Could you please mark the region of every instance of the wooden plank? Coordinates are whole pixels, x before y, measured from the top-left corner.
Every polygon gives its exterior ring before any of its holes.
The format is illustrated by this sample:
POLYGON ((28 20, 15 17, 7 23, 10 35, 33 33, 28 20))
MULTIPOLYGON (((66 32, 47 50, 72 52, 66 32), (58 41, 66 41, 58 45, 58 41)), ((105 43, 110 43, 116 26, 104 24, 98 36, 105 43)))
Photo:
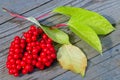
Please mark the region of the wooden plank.
MULTIPOLYGON (((93 78, 97 78, 99 75, 104 74, 102 76, 107 73, 110 73, 107 71, 110 71, 117 67, 119 67, 120 63, 119 65, 120 58, 119 60, 120 56, 120 53, 119 55, 120 51, 120 44, 111 49, 103 53, 103 56, 100 55, 94 58, 90 59, 91 60, 87 63, 91 64, 89 65, 88 66, 85 78, 82 78, 80 75, 76 74, 70 72, 72 71, 69 71, 60 75, 53 79, 54 80, 93 80, 93 78)), ((97 80, 99 79, 94 79, 97 80)))
MULTIPOLYGON (((37 71, 34 73, 27 75, 26 74, 24 78, 23 76, 19 78, 19 80, 30 79, 38 79, 38 80, 42 79, 43 80, 43 79, 47 80, 52 79, 52 78, 65 72, 66 71, 62 69, 57 65, 54 66, 59 68, 55 69, 58 70, 56 72, 52 70, 56 68, 50 69, 50 72, 47 73, 44 71, 41 72, 37 71), (40 78, 47 75, 48 73, 49 77, 44 78, 40 78), (40 74, 41 75, 36 75, 36 74, 40 74), (34 77, 35 76, 37 77, 34 77)), ((8 43, 7 43, 5 42, 3 42, 0 46, 4 44, 5 43, 6 43, 6 47, 7 46, 9 45, 7 44, 10 43, 10 41, 17 31, 21 31, 19 32, 15 35, 19 34, 19 36, 21 32, 22 32, 24 28, 25 27, 19 29, 17 28, 14 30, 15 27, 18 26, 18 27, 21 26, 21 24, 17 24, 17 26, 14 22, 14 24, 12 23, 7 24, 9 23, 5 24, 7 23, 3 24, 0 26, 1 28, 1 26, 4 27, 5 30, 8 29, 7 31, 14 31, 10 33, 11 34, 7 33, 7 35, 11 37, 8 38, 8 37, 2 40, 2 41, 6 39, 6 41, 8 41, 8 43), (12 27, 9 28, 8 25, 12 27), (13 36, 11 36, 12 34, 13 36), (2 26, 3 25, 5 26, 2 26)), ((115 34, 114 33, 112 40, 116 40, 112 42, 114 42, 115 42, 115 45, 114 44, 114 43, 112 44, 114 45, 110 45, 110 46, 111 47, 107 47, 106 51, 107 49, 112 47, 118 44, 119 42, 119 38, 118 40, 119 34, 118 33, 120 32, 115 32, 115 34), (115 36, 114 36, 114 35, 117 35, 115 36), (116 39, 113 39, 114 38, 116 39)), ((39 11, 38 13, 39 9, 38 8, 34 10, 36 11, 35 13, 33 9, 31 12, 32 13, 26 13, 26 16, 28 14, 34 16, 39 16, 39 11)), ((13 76, 8 76, 8 74, 0 76, 2 77, 2 80, 7 80, 9 78, 9 80, 11 79, 12 80, 17 79, 12 77, 13 76), (8 77, 8 78, 6 77, 7 75, 8 77)), ((1 53, 1 62, 3 61, 4 60, 5 60, 6 55, 6 51, 2 51, 1 53)), ((7 73, 7 72, 4 67, 5 67, 5 64, 3 63, 1 63, 3 65, 0 67, 0 68, 4 70, 1 72, 7 73), (5 69, 6 72, 4 72, 5 69)), ((31 25, 27 23, 25 29, 27 29, 28 25, 31 25)), ((6 36, 6 33, 3 35, 2 33, 2 38, 5 34, 6 36)), ((109 38, 105 39, 102 40, 107 40, 108 39, 109 41, 109 38)), ((108 44, 110 43, 108 43, 105 45, 109 46, 108 44)), ((93 55, 91 58, 95 56, 97 55, 93 55)), ((62 5, 63 5, 63 3, 59 4, 62 5)), ((55 8, 53 7, 49 9, 55 8)), ((23 24, 24 27, 25 25, 26 24, 23 24)), ((69 1, 67 0, 64 2, 69 1)), ((58 21, 54 22, 57 23, 57 22, 58 21)), ((4 46, 2 47, 5 47, 5 44, 4 46)), ((50 22, 52 22, 51 20, 50 22)), ((92 53, 91 51, 90 53, 92 53)))
POLYGON ((2 9, 2 7, 6 7, 6 8, 14 10, 14 11, 19 13, 22 14, 30 11, 31 10, 40 6, 53 0, 34 0, 36 1, 22 0, 18 1, 14 0, 3 0, 5 1, 0 1, 0 8, 1 6, 0 11, 0 24, 4 23, 9 20, 13 18, 14 17, 9 16, 9 14, 5 13, 2 9))
POLYGON ((94 79, 91 80, 120 80, 120 67, 117 68, 112 70, 99 76, 94 79))

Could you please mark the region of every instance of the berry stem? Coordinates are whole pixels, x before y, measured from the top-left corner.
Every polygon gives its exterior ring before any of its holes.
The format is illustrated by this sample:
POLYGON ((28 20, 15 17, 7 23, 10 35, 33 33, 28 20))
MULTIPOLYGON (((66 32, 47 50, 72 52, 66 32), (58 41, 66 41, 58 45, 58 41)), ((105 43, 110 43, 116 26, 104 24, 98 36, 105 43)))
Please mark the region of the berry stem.
POLYGON ((64 23, 59 23, 61 24, 57 24, 51 28, 58 28, 68 26, 68 25, 64 23))
MULTIPOLYGON (((22 18, 20 19, 25 19, 26 21, 26 17, 19 14, 11 11, 5 8, 2 8, 3 10, 7 12, 13 17, 22 18)), ((46 13, 36 18, 37 20, 41 20, 39 19, 46 17, 44 16, 48 16, 51 12, 47 12, 49 13, 46 13)))
POLYGON ((5 8, 2 8, 3 10, 7 12, 13 17, 22 18, 20 19, 25 19, 26 21, 26 17, 25 17, 21 15, 11 11, 5 8))
MULTIPOLYGON (((13 17, 21 18, 22 19, 27 20, 26 17, 19 14, 11 11, 5 8, 2 8, 3 10, 7 12, 13 17)), ((61 23, 56 25, 50 28, 53 28, 51 29, 57 28, 64 27, 68 25, 64 23, 61 23)), ((36 18, 38 20, 39 20, 45 17, 46 16, 47 16, 52 12, 47 12, 49 13, 46 13, 36 18)))

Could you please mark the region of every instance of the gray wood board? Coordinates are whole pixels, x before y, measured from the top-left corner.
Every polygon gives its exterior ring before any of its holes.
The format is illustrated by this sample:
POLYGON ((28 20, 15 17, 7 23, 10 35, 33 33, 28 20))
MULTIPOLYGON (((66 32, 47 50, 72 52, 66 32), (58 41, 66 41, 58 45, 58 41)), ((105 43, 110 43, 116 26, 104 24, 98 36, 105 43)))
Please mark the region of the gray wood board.
POLYGON ((12 17, 7 13, 5 13, 2 9, 2 7, 4 7, 20 14, 22 14, 28 12, 35 8, 42 6, 42 5, 51 1, 53 0, 31 0, 33 1, 25 0, 18 0, 20 1, 12 0, 1 0, 0 3, 0 24, 1 24, 13 18, 14 17, 12 17))
MULTIPOLYGON (((34 73, 22 76, 18 78, 14 78, 13 76, 8 75, 7 71, 5 67, 5 63, 8 49, 10 41, 12 40, 15 35, 21 35, 21 33, 27 30, 29 25, 33 24, 26 21, 22 22, 18 22, 17 19, 12 19, 10 18, 11 20, 6 22, 5 23, 0 25, 0 34, 1 32, 0 39, 0 59, 0 79, 5 80, 12 80, 16 79, 21 80, 49 80, 54 78, 63 73, 69 73, 65 71, 67 70, 60 69, 62 68, 56 63, 50 68, 44 71, 35 71, 34 73)), ((100 13, 103 15, 108 16, 107 19, 108 19, 112 22, 110 23, 118 23, 119 19, 119 16, 118 18, 120 11, 119 13, 120 8, 119 7, 120 1, 114 0, 105 0, 107 1, 101 0, 66 0, 61 0, 63 1, 57 0, 51 0, 50 2, 36 8, 28 11, 26 12, 22 12, 27 16, 32 16, 37 17, 40 15, 50 11, 54 8, 61 5, 70 5, 87 8, 88 9, 99 12, 100 13), (109 18, 110 17, 112 18, 109 18)), ((103 46, 103 50, 105 51, 115 46, 120 43, 119 36, 120 35, 119 30, 119 24, 117 27, 117 30, 112 33, 113 34, 108 35, 105 37, 101 38, 102 40, 103 46), (111 43, 112 41, 112 45, 111 43)), ((78 39, 76 40, 72 39, 75 41, 78 41, 76 44, 78 46, 84 50, 85 51, 88 58, 91 59, 99 54, 84 42, 83 41, 79 41, 81 39, 74 37, 78 39)), ((51 15, 41 22, 48 25, 52 25, 58 23, 63 22, 68 20, 69 19, 60 15, 58 15, 54 14, 56 15, 51 15)), ((75 73, 73 76, 77 76, 75 73)), ((9 16, 8 14, 4 13, 5 14, 9 16)), ((99 62, 99 60, 95 62, 99 62)), ((90 64, 92 64, 91 61, 90 64)), ((15 9, 17 10, 17 8, 15 9)), ((17 12, 19 11, 15 11, 17 12)))
MULTIPOLYGON (((120 73, 120 72, 119 68, 120 70, 119 64, 120 66, 119 60, 120 62, 120 44, 111 49, 103 53, 103 56, 100 55, 93 58, 88 61, 89 64, 87 69, 85 77, 83 79, 80 75, 76 74, 75 74, 70 71, 66 72, 67 73, 62 74, 59 76, 58 76, 52 80, 116 80, 116 77, 117 79, 120 73), (111 76, 108 76, 109 75, 111 76)), ((119 80, 118 78, 117 80, 119 80)))

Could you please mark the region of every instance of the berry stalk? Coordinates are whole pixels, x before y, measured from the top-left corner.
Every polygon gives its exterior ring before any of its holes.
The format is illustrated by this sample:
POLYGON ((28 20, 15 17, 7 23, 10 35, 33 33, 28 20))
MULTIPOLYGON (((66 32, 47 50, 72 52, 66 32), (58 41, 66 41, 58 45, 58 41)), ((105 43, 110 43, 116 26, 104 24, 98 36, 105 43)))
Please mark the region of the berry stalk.
MULTIPOLYGON (((5 8, 2 8, 3 10, 7 12, 13 17, 21 18, 22 19, 27 20, 25 16, 19 14, 11 11, 5 8)), ((58 24, 52 27, 54 30, 54 28, 58 28, 62 27, 67 26, 67 24, 61 23, 59 24, 58 24)), ((52 12, 48 12, 48 13, 42 15, 34 19, 39 20, 45 17, 46 16, 47 16, 52 12)))

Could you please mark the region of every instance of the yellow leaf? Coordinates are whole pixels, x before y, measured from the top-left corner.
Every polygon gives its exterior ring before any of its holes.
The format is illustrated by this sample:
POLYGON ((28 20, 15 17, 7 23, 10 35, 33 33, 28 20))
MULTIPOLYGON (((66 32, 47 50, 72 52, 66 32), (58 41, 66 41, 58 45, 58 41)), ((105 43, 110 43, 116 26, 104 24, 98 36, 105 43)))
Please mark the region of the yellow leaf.
POLYGON ((63 46, 59 48, 57 55, 57 58, 60 64, 63 68, 63 69, 70 70, 76 73, 80 73, 83 77, 84 76, 87 65, 87 59, 83 52, 77 47, 70 44, 69 45, 65 44, 67 45, 63 45, 63 46))

